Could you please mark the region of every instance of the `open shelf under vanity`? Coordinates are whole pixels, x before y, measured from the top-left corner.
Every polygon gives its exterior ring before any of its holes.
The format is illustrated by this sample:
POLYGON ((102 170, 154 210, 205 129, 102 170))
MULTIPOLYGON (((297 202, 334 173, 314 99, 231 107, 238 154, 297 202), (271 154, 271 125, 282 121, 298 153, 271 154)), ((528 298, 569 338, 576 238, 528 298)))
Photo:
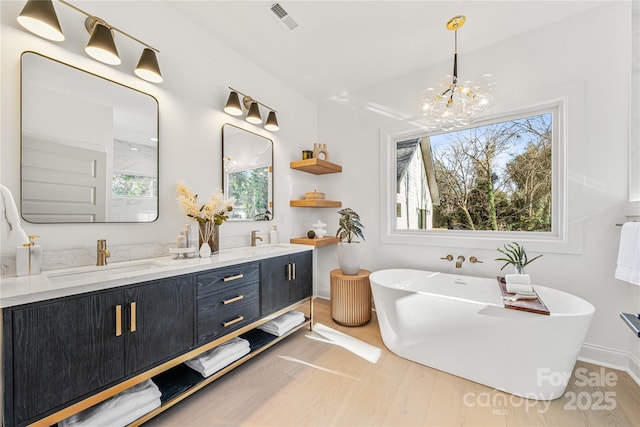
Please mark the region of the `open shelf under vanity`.
POLYGON ((149 421, 161 413, 244 363, 280 342, 301 329, 311 328, 311 319, 305 317, 305 321, 281 336, 276 336, 255 328, 238 336, 250 342, 250 352, 244 356, 206 378, 183 363, 176 366, 151 378, 161 391, 161 406, 155 410, 145 415, 134 422, 129 426, 138 426, 149 421))

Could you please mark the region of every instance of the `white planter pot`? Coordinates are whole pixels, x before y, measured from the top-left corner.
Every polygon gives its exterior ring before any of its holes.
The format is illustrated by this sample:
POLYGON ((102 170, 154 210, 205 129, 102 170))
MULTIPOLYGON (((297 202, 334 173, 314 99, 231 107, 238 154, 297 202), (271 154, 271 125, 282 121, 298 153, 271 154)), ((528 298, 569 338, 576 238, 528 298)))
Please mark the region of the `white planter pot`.
POLYGON ((339 266, 341 270, 344 274, 358 274, 360 267, 360 243, 338 243, 338 256, 339 266))

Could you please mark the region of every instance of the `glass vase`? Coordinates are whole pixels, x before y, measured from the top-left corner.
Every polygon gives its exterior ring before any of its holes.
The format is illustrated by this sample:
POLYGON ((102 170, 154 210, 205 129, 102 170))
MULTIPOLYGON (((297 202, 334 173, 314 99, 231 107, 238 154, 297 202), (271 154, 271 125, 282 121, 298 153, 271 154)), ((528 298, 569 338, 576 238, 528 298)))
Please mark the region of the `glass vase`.
POLYGON ((207 221, 203 222, 199 222, 199 249, 205 241, 205 238, 211 250, 211 254, 219 252, 219 225, 212 222, 207 221))

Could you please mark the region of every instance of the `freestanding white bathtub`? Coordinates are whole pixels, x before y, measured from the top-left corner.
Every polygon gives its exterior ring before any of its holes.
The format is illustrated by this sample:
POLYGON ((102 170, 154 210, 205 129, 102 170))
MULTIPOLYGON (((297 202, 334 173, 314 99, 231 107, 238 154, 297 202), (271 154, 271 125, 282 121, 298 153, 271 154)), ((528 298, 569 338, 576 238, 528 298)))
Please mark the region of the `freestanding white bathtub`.
POLYGON ((551 312, 548 316, 504 308, 497 280, 409 269, 391 269, 372 272, 370 279, 381 334, 384 344, 393 352, 402 357, 515 395, 538 400, 553 400, 563 395, 595 310, 592 304, 571 294, 537 285, 533 287, 551 312))

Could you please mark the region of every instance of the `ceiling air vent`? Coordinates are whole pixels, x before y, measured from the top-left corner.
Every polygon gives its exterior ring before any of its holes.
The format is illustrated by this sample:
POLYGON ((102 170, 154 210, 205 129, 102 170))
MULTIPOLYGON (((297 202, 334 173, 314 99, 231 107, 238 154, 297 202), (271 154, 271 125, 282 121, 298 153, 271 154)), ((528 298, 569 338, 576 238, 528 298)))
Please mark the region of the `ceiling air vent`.
POLYGON ((284 24, 285 26, 291 30, 293 30, 298 27, 298 23, 292 18, 282 6, 281 4, 277 3, 273 3, 270 7, 271 12, 276 16, 278 20, 284 24))

